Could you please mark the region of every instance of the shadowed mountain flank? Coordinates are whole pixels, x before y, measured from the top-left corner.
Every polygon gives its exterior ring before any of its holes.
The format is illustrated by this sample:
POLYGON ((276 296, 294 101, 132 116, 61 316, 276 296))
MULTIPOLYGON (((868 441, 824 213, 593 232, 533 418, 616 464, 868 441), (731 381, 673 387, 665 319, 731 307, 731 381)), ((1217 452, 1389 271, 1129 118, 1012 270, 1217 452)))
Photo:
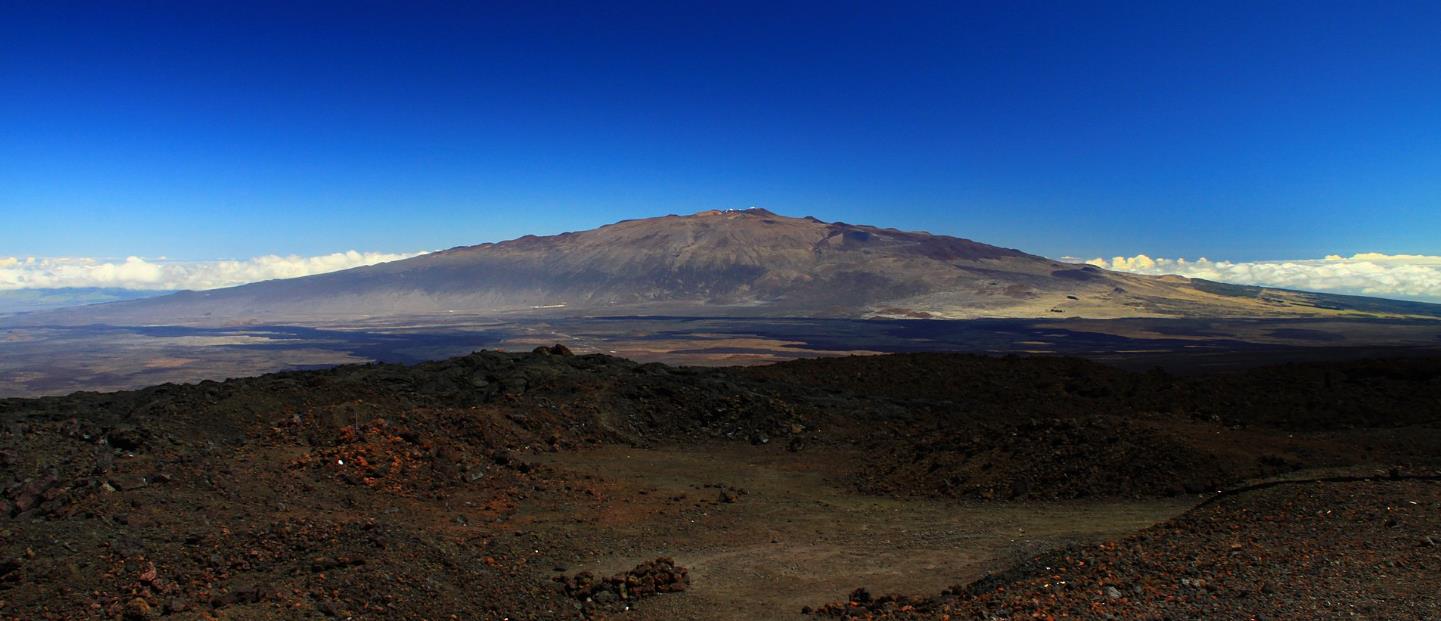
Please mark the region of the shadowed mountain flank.
POLYGON ((961 238, 777 215, 759 208, 623 221, 587 231, 460 247, 410 259, 320 275, 18 317, 11 322, 143 324, 228 324, 277 321, 304 322, 428 315, 499 315, 555 313, 601 315, 650 313, 712 316, 977 318, 982 317, 1227 317, 1377 315, 1441 315, 1440 306, 1249 287, 1230 287, 1172 276, 1156 277, 1117 273, 1092 266, 1070 264, 961 238))

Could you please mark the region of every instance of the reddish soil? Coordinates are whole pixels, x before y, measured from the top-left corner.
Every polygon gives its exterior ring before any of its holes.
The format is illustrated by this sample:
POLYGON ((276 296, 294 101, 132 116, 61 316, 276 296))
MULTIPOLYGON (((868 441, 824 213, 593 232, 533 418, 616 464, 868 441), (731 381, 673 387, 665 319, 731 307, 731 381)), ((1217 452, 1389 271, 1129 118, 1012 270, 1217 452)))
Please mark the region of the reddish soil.
POLYGON ((673 368, 551 349, 529 354, 484 353, 418 366, 368 365, 112 393, 0 402, 0 605, 2 619, 384 618, 389 619, 788 618, 863 585, 881 591, 944 595, 825 606, 824 614, 967 618, 971 615, 1183 618, 1306 611, 1305 617, 1426 618, 1436 591, 1436 482, 1388 481, 1286 485, 1232 495, 1180 516, 1212 491, 1258 478, 1307 476, 1320 468, 1428 473, 1441 459, 1441 361, 1420 359, 1294 366, 1189 378, 1129 373, 1078 360, 916 355, 806 361, 749 369, 673 368))

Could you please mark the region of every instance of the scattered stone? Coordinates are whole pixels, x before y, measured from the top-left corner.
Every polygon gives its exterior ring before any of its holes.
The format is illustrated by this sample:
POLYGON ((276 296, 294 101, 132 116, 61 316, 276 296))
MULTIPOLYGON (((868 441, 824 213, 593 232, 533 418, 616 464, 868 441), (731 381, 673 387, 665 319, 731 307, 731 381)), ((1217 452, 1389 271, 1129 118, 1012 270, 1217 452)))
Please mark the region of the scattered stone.
POLYGON ((113 447, 121 450, 134 452, 139 450, 144 446, 145 440, 143 432, 138 428, 131 426, 119 426, 109 432, 105 437, 106 443, 113 447))
POLYGON ((0 580, 6 581, 10 581, 18 578, 17 571, 21 566, 21 562, 18 559, 12 558, 0 560, 0 580))
POLYGON ((108 481, 109 485, 116 490, 125 491, 129 491, 145 487, 148 483, 145 477, 136 475, 112 475, 108 481))
POLYGON ((674 593, 686 590, 690 584, 686 568, 676 565, 671 558, 662 557, 639 565, 629 571, 607 578, 597 578, 591 572, 583 571, 571 577, 559 576, 555 578, 567 596, 583 602, 592 602, 603 607, 664 593, 674 593))
POLYGON ((328 600, 322 600, 316 604, 317 610, 327 617, 340 617, 342 612, 339 606, 333 602, 328 600))
POLYGON ((115 455, 113 450, 107 447, 101 446, 96 448, 96 462, 93 471, 95 475, 103 475, 109 472, 113 466, 115 455))
POLYGON ((123 612, 123 617, 124 621, 143 621, 152 618, 152 609, 146 600, 139 598, 133 598, 125 606, 123 612))
POLYGON ((540 355, 569 356, 574 356, 573 352, 563 344, 556 344, 549 347, 543 346, 539 346, 532 350, 532 353, 540 355))
POLYGON ((158 577, 158 572, 154 562, 147 562, 144 568, 139 575, 138 578, 142 583, 154 583, 158 577))

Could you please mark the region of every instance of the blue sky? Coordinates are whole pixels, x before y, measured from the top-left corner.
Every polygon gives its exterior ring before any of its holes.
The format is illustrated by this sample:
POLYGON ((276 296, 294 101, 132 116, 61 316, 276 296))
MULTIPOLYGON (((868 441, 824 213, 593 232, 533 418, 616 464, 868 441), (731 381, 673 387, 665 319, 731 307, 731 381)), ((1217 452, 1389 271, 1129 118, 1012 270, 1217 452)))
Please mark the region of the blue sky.
POLYGON ((0 0, 0 256, 164 257, 194 259, 345 251, 407 252, 591 227, 618 219, 759 205, 781 213, 953 234, 1051 256, 1165 255, 1251 261, 1372 252, 1441 255, 1441 2, 1263 2, 725 3, 28 2, 0 0))

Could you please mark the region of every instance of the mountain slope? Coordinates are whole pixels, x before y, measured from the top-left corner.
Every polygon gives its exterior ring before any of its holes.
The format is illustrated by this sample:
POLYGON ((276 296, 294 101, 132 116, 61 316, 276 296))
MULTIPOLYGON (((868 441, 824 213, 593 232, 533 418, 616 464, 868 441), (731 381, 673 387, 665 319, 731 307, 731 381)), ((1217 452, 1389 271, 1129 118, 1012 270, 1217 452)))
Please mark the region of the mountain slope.
POLYGON ((0 290, 0 314, 45 310, 91 304, 146 298, 165 294, 167 292, 118 288, 76 287, 72 288, 47 288, 0 290))
POLYGON ((1178 277, 1154 277, 1117 273, 1090 266, 1069 264, 965 239, 777 215, 759 208, 624 221, 588 231, 461 247, 405 260, 321 275, 47 313, 31 319, 59 323, 211 323, 324 321, 391 316, 460 314, 489 315, 539 311, 596 314, 745 315, 838 317, 890 316, 956 318, 987 317, 1324 316, 1355 313, 1439 315, 1441 307, 1347 298, 1260 288, 1231 288, 1178 277))

